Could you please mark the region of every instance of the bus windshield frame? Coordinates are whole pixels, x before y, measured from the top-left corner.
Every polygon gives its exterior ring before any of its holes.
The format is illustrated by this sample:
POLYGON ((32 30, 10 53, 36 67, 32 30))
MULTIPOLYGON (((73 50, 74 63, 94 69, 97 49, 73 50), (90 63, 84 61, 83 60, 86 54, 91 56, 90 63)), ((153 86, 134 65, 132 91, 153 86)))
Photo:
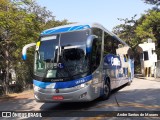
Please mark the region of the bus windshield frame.
POLYGON ((52 79, 52 81, 57 81, 57 79, 61 81, 65 81, 65 79, 70 79, 68 80, 77 79, 83 77, 84 77, 89 74, 90 74, 90 57, 89 53, 86 53, 86 41, 91 32, 90 33, 90 29, 85 29, 87 30, 76 31, 63 33, 55 34, 47 36, 42 36, 41 35, 39 48, 36 48, 35 56, 34 69, 34 76, 38 77, 40 79, 45 81, 49 79, 52 79))

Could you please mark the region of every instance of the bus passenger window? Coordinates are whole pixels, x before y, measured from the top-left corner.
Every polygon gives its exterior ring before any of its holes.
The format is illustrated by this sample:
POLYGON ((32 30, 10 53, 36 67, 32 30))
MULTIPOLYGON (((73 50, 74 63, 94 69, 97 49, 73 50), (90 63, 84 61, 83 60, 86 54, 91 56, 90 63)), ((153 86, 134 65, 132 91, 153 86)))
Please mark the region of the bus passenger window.
POLYGON ((98 36, 98 38, 102 40, 102 30, 98 28, 92 28, 92 34, 98 36))
POLYGON ((101 29, 97 28, 92 28, 92 34, 98 36, 98 39, 94 39, 92 45, 92 55, 91 59, 92 63, 91 61, 92 68, 92 72, 96 70, 100 64, 101 56, 101 51, 102 37, 102 33, 103 31, 101 29))
POLYGON ((105 32, 104 35, 104 56, 106 56, 108 54, 114 53, 112 51, 112 45, 113 41, 112 40, 112 36, 105 32))
POLYGON ((100 41, 96 39, 93 41, 92 48, 92 55, 91 59, 92 63, 91 61, 92 68, 92 72, 96 70, 98 67, 100 63, 101 57, 101 42, 98 42, 100 41))

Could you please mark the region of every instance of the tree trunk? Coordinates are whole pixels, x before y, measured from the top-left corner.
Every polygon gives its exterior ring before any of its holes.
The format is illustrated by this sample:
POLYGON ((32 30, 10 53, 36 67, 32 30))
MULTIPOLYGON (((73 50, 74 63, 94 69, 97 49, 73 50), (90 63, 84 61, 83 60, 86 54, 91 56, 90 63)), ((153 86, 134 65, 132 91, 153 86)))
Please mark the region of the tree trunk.
POLYGON ((4 88, 5 94, 8 94, 9 92, 9 62, 8 57, 9 59, 9 54, 8 50, 5 50, 5 59, 6 57, 5 64, 6 62, 5 74, 3 75, 5 75, 4 79, 3 83, 4 81, 4 88))

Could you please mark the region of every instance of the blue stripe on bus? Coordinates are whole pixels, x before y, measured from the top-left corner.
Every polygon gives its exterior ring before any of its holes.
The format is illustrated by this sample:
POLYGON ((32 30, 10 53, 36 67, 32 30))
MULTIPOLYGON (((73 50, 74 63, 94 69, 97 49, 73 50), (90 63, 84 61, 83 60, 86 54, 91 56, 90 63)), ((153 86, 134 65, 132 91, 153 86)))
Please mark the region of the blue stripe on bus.
POLYGON ((92 48, 90 47, 86 47, 86 53, 91 53, 92 48))
POLYGON ((33 80, 33 84, 41 88, 45 89, 46 87, 47 86, 51 84, 50 82, 43 82, 35 80, 33 80))
POLYGON ((91 27, 88 25, 78 25, 80 26, 75 26, 62 28, 54 29, 55 28, 48 30, 46 30, 41 33, 41 35, 45 35, 54 34, 65 32, 74 31, 86 29, 91 27))
POLYGON ((68 88, 76 86, 89 81, 92 79, 92 75, 90 75, 79 79, 63 82, 43 82, 35 80, 33 80, 33 84, 39 87, 44 89, 51 84, 55 83, 55 85, 53 89, 57 89, 68 88))

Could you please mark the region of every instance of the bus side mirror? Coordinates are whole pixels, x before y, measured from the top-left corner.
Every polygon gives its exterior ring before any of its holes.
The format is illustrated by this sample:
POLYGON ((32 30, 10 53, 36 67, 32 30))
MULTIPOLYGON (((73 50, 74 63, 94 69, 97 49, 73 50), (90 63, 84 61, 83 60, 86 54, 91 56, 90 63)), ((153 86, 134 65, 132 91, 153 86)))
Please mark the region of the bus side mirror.
POLYGON ((25 60, 27 59, 27 55, 26 52, 27 54, 27 49, 31 47, 36 45, 36 43, 31 43, 26 45, 25 45, 22 50, 22 59, 25 60))
POLYGON ((95 35, 91 35, 87 38, 86 45, 86 52, 89 53, 90 53, 92 49, 92 45, 93 41, 97 39, 98 37, 95 35))

